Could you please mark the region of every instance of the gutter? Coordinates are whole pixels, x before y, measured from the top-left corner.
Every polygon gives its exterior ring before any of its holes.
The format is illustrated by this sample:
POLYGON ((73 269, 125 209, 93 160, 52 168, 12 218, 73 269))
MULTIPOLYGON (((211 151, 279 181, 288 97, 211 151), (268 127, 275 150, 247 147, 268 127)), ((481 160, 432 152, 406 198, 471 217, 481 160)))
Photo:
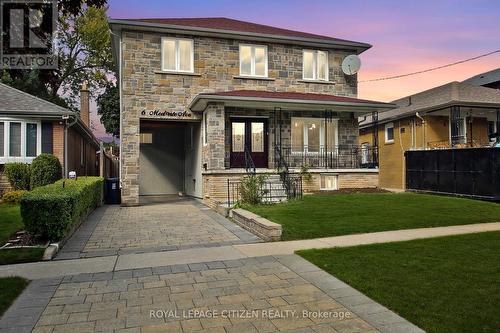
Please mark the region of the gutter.
POLYGON ((202 99, 206 99, 210 102, 238 101, 255 102, 263 102, 283 104, 299 104, 303 105, 306 104, 317 106, 325 105, 334 106, 355 107, 365 109, 389 109, 395 107, 396 105, 388 103, 367 103, 345 102, 322 101, 312 100, 299 100, 295 99, 273 98, 252 97, 230 96, 208 95, 203 95, 197 94, 188 107, 195 112, 201 112, 205 108, 199 109, 196 108, 196 104, 202 99))
POLYGON ((146 22, 117 19, 109 19, 108 21, 110 26, 114 26, 118 29, 124 27, 144 28, 152 30, 159 30, 172 33, 188 34, 204 36, 209 36, 224 37, 238 39, 256 39, 274 41, 279 41, 296 44, 304 43, 305 44, 319 45, 325 47, 331 47, 353 49, 359 54, 369 49, 373 46, 367 43, 338 39, 332 40, 319 38, 297 37, 260 33, 244 32, 240 31, 198 27, 194 27, 181 25, 165 24, 146 22))

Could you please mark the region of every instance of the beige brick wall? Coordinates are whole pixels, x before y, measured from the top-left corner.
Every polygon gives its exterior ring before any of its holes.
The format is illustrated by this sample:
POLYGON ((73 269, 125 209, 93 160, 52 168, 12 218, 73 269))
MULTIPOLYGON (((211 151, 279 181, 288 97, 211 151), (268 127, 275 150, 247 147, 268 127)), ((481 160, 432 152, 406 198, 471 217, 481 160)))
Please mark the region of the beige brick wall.
MULTIPOLYGON (((338 189, 353 188, 373 188, 378 187, 378 172, 361 171, 363 170, 344 172, 325 172, 325 170, 311 170, 312 176, 311 181, 303 181, 303 188, 304 192, 315 192, 320 190, 320 174, 326 173, 330 174, 334 174, 338 176, 338 189)), ((203 199, 209 206, 214 207, 219 203, 225 203, 227 200, 228 191, 227 184, 228 178, 232 181, 237 181, 246 175, 244 172, 238 174, 228 171, 227 173, 221 172, 222 173, 206 174, 203 175, 203 199)))

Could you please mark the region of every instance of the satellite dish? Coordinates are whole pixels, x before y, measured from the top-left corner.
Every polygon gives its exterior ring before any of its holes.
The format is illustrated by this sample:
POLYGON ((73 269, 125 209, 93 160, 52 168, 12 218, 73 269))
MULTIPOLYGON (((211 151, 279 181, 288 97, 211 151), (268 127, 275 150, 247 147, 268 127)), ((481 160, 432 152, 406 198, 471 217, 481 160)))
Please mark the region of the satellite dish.
POLYGON ((350 55, 346 57, 345 57, 342 63, 342 70, 344 74, 348 75, 352 75, 356 74, 359 70, 361 65, 361 61, 359 57, 356 55, 350 55))

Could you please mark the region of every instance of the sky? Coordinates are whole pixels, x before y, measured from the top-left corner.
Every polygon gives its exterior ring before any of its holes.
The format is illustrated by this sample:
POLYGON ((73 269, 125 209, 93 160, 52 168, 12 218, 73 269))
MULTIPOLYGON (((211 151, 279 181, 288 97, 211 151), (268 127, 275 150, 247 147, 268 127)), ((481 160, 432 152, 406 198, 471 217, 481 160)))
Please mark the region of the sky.
MULTIPOLYGON (((426 0, 412 1, 396 0, 363 1, 353 0, 254 0, 250 1, 234 0, 195 1, 191 0, 168 1, 162 0, 109 0, 108 15, 112 18, 203 17, 225 17, 368 43, 374 46, 361 54, 362 65, 358 77, 360 81, 413 72, 457 61, 500 49, 500 0, 495 0, 426 0)), ((389 101, 453 81, 460 81, 480 73, 500 67, 500 53, 442 70, 400 79, 362 83, 358 84, 358 98, 389 101)))

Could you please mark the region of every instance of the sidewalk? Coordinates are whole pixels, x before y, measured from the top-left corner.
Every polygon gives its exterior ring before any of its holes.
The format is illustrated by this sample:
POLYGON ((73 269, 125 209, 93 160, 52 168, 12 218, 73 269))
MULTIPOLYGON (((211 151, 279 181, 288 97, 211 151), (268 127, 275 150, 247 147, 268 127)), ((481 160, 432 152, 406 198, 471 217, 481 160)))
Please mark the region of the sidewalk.
POLYGON ((31 279, 36 279, 79 274, 84 273, 96 273, 164 266, 239 259, 264 256, 287 255, 303 249, 341 247, 378 243, 404 241, 416 239, 455 235, 500 230, 500 222, 491 223, 464 225, 433 228, 426 228, 390 231, 304 240, 267 243, 245 244, 207 248, 199 248, 171 251, 118 255, 84 259, 61 260, 57 261, 0 266, 0 276, 19 276, 31 279))

